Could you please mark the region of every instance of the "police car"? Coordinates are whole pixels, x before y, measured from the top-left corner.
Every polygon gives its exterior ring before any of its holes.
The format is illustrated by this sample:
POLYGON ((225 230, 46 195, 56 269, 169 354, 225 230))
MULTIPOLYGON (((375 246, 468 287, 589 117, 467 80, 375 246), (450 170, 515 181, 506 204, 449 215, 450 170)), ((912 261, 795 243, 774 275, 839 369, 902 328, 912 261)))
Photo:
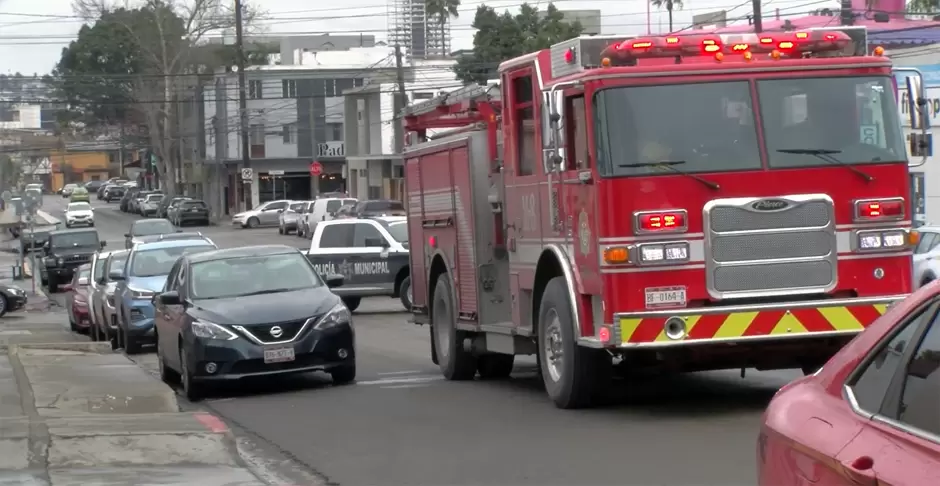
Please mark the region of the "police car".
POLYGON ((359 305, 362 297, 387 296, 398 298, 407 310, 411 310, 412 297, 410 273, 407 224, 404 215, 355 219, 342 219, 316 222, 313 226, 311 244, 307 257, 321 275, 340 274, 344 276, 344 284, 332 290, 343 299, 350 311, 354 311, 359 305))

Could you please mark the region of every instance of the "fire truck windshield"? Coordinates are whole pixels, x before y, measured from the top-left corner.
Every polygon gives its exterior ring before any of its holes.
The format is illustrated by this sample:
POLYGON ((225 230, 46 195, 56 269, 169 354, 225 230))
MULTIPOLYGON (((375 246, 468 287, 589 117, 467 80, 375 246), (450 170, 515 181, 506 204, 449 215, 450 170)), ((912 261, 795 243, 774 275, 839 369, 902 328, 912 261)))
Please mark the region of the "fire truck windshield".
POLYGON ((764 80, 756 81, 770 168, 818 166, 829 163, 812 152, 820 150, 835 155, 842 164, 858 164, 906 161, 906 149, 898 118, 898 108, 891 79, 887 77, 840 77, 836 78, 811 78, 764 80))
POLYGON ((663 173, 662 167, 647 164, 667 160, 685 160, 682 169, 686 173, 749 170, 761 169, 761 163, 748 81, 724 82, 608 88, 598 92, 595 99, 595 118, 598 122, 597 147, 599 167, 602 174, 617 176, 663 173))

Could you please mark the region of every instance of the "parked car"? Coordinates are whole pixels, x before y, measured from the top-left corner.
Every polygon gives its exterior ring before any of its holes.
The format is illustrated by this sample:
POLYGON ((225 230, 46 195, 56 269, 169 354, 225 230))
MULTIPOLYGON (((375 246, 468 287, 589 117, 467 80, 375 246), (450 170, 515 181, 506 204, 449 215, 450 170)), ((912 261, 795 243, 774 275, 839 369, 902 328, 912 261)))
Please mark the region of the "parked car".
POLYGON ((183 202, 193 200, 188 197, 173 197, 169 205, 165 207, 162 213, 163 215, 162 217, 170 220, 173 211, 175 211, 183 202))
POLYGON ((28 299, 26 292, 18 286, 4 283, 0 283, 0 317, 9 312, 14 312, 22 309, 26 306, 28 299))
POLYGON ((330 289, 342 285, 343 279, 339 274, 322 279, 301 252, 288 246, 272 245, 220 250, 182 256, 173 266, 162 291, 155 299, 156 310, 157 358, 161 378, 168 383, 181 379, 185 396, 192 400, 202 398, 206 384, 245 377, 320 371, 328 372, 336 385, 352 382, 356 375, 354 332, 350 311, 330 289))
POLYGON ((136 243, 134 244, 141 244, 165 241, 190 240, 202 240, 208 243, 206 244, 216 245, 213 241, 200 232, 185 232, 177 229, 175 233, 164 234, 148 236, 142 236, 135 239, 136 243))
POLYGON ((73 184, 71 183, 63 186, 63 188, 59 191, 63 198, 68 198, 74 190, 74 189, 78 187, 77 184, 73 184))
POLYGON ((344 205, 351 204, 355 204, 359 201, 354 198, 343 198, 321 197, 315 200, 313 204, 304 215, 302 226, 303 235, 310 239, 310 230, 317 222, 330 220, 333 219, 333 213, 339 209, 344 205))
POLYGON ((278 224, 280 213, 284 211, 290 202, 289 200, 276 200, 263 203, 248 211, 236 214, 232 218, 232 224, 244 228, 253 228, 261 226, 272 226, 278 224))
POLYGON ((106 181, 93 180, 85 183, 84 188, 90 193, 97 192, 100 187, 106 184, 106 181))
POLYGON ((170 205, 175 202, 179 200, 187 200, 191 198, 184 196, 173 196, 171 197, 164 197, 161 201, 158 207, 156 217, 163 218, 167 218, 167 211, 170 205))
POLYGON ((165 219, 150 218, 134 221, 131 225, 128 232, 124 234, 125 240, 125 249, 131 249, 135 244, 140 242, 139 238, 147 236, 160 235, 171 233, 175 233, 177 231, 171 222, 165 219))
POLYGON ((355 216, 360 218, 380 216, 405 216, 406 212, 402 202, 394 200, 369 200, 365 201, 360 201, 355 208, 355 216))
POLYGON ((311 201, 292 201, 284 211, 279 216, 278 233, 284 235, 298 230, 298 222, 301 217, 303 217, 305 208, 306 208, 314 203, 311 201))
POLYGON ((100 322, 104 319, 103 314, 103 294, 106 283, 106 272, 107 260, 112 252, 102 250, 94 255, 90 263, 91 277, 89 281, 88 295, 90 328, 89 333, 90 337, 94 340, 94 331, 97 326, 103 326, 100 322))
POLYGON ((72 191, 69 197, 70 202, 90 202, 90 195, 87 189, 83 187, 75 187, 72 191))
POLYGON ((937 279, 940 274, 940 226, 924 225, 917 228, 916 232, 919 237, 919 241, 914 250, 913 261, 913 282, 918 288, 927 284, 937 279))
POLYGON ((76 268, 91 261, 93 255, 105 246, 105 242, 100 241, 97 232, 93 229, 66 229, 52 231, 44 251, 45 255, 40 270, 42 284, 47 286, 51 293, 56 292, 59 284, 67 283, 73 278, 76 268))
POLYGON ((68 229, 76 226, 81 226, 94 227, 95 223, 93 207, 87 202, 72 202, 67 205, 64 215, 66 220, 65 224, 68 229))
POLYGON ((887 309, 886 313, 839 351, 816 372, 786 385, 777 392, 764 414, 757 444, 758 486, 849 485, 935 485, 940 474, 940 368, 940 283, 933 282, 887 309))
POLYGON ((141 201, 138 205, 139 209, 138 213, 145 217, 156 217, 160 204, 165 196, 161 193, 148 194, 145 200, 141 201))
POLYGON ((136 193, 133 198, 130 199, 128 203, 128 212, 136 214, 140 214, 141 210, 141 204, 146 200, 149 195, 154 194, 158 194, 161 192, 157 191, 141 190, 136 193))
POLYGON ((21 249, 21 253, 25 255, 31 252, 35 252, 41 254, 44 250, 45 243, 48 241, 50 233, 58 228, 55 226, 41 227, 23 231, 19 236, 21 249))
POLYGON ((110 341, 112 349, 118 349, 121 345, 117 328, 117 304, 115 300, 115 291, 118 282, 110 277, 121 273, 126 264, 129 250, 117 250, 109 253, 104 262, 102 276, 99 280, 99 289, 93 297, 93 304, 99 306, 95 310, 100 313, 93 319, 96 324, 92 330, 92 341, 110 341))
POLYGON ((136 197, 136 196, 140 191, 137 187, 127 187, 127 189, 124 193, 120 201, 119 205, 119 209, 123 212, 131 212, 131 203, 136 197))
POLYGON ((89 294, 90 285, 91 264, 89 263, 79 267, 70 283, 62 286, 62 290, 67 291, 66 300, 66 307, 69 319, 70 329, 74 332, 87 333, 90 328, 89 294))
POLYGON ((143 344, 153 344, 155 335, 153 326, 154 312, 152 298, 162 290, 167 277, 176 262, 184 255, 218 249, 211 241, 195 239, 171 240, 136 245, 130 252, 127 263, 121 274, 114 273, 109 277, 119 282, 115 291, 117 307, 119 341, 123 346, 127 354, 137 354, 143 344))
POLYGON ((96 198, 99 200, 104 200, 106 196, 107 190, 115 184, 107 183, 105 183, 98 188, 96 192, 96 198))
POLYGON ((114 186, 110 186, 105 192, 105 201, 111 203, 109 202, 119 201, 123 200, 127 190, 125 186, 116 185, 114 186))
POLYGON ((363 297, 378 296, 388 296, 398 298, 406 310, 411 310, 412 298, 406 217, 388 217, 367 219, 345 219, 319 222, 311 230, 312 238, 307 257, 321 275, 341 274, 345 278, 343 286, 336 290, 351 311, 357 310, 363 297))
POLYGON ((209 206, 203 201, 195 199, 183 200, 178 204, 174 206, 168 214, 169 219, 177 226, 181 227, 188 223, 193 223, 207 226, 210 224, 209 217, 209 206))

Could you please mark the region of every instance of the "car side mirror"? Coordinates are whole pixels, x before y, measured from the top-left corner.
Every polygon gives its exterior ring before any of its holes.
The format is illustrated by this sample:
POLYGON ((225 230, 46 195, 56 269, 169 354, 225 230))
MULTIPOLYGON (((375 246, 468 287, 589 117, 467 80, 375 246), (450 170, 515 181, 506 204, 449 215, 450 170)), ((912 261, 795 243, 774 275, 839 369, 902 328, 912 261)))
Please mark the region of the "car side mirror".
POLYGON ((328 287, 331 288, 341 287, 344 283, 345 277, 341 274, 329 274, 325 279, 328 287))
POLYGON ((100 248, 102 249, 106 247, 107 246, 107 242, 105 241, 101 241, 100 244, 100 248))
POLYGON ((176 291, 168 291, 158 295, 157 299, 160 304, 166 306, 177 305, 181 305, 181 301, 179 293, 176 291))
POLYGON ((109 280, 116 281, 123 281, 124 277, 123 272, 119 271, 111 271, 108 275, 109 280))
POLYGON ((131 234, 129 233, 125 233, 124 236, 126 238, 131 238, 131 234))

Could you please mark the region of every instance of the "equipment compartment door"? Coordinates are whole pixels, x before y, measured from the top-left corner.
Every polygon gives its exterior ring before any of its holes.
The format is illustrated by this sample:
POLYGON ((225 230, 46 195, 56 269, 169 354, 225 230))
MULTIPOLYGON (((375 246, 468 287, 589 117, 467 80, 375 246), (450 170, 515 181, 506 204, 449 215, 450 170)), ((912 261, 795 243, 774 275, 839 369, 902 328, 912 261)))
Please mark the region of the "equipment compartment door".
POLYGON ((569 249, 573 254, 569 256, 574 258, 581 288, 580 292, 586 294, 600 294, 601 290, 598 255, 597 226, 596 187, 593 183, 593 163, 591 159, 588 142, 588 119, 586 113, 585 98, 583 93, 565 97, 565 117, 564 124, 566 147, 566 154, 562 171, 564 211, 568 225, 569 249))

